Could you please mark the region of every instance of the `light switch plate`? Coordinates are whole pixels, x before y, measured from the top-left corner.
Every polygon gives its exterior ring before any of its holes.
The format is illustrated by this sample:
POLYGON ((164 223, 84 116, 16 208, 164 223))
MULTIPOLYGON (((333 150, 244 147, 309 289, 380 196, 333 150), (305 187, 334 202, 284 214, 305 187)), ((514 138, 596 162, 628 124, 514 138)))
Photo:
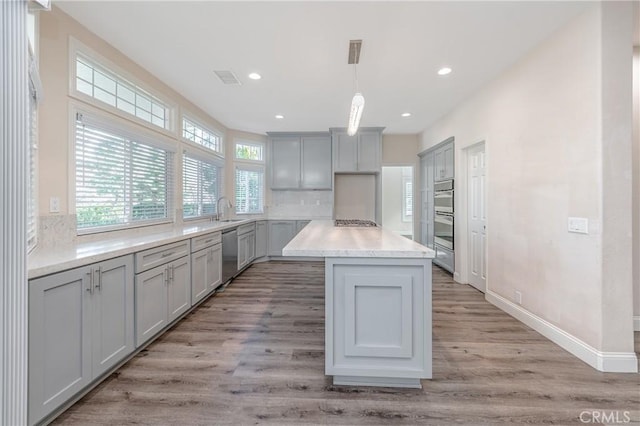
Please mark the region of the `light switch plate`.
POLYGON ((588 234, 588 218, 570 217, 568 219, 568 231, 573 233, 577 233, 588 234))
POLYGON ((59 213, 60 211, 60 198, 58 197, 51 197, 50 200, 50 205, 49 212, 52 213, 59 213))

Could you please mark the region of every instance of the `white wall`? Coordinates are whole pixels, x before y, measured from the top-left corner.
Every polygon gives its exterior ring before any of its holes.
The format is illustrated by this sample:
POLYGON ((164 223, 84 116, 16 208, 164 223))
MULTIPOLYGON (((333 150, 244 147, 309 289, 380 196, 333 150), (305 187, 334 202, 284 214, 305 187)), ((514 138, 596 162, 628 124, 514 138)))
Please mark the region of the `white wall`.
POLYGON ((640 331, 640 45, 634 48, 634 63, 633 74, 634 78, 633 97, 633 189, 633 227, 634 231, 633 248, 634 257, 633 268, 634 294, 634 327, 636 331, 640 331))
MULTIPOLYGON (((603 133, 604 116, 614 117, 610 127, 622 130, 618 140, 625 138, 625 121, 630 122, 630 100, 628 117, 623 104, 614 108, 603 101, 603 75, 608 72, 613 76, 620 64, 619 54, 611 54, 611 60, 618 61, 603 70, 602 57, 612 48, 609 42, 617 41, 620 48, 631 44, 631 34, 626 34, 628 23, 621 25, 608 19, 602 11, 611 8, 630 8, 629 4, 594 4, 591 8, 541 44, 492 83, 427 129, 421 136, 420 152, 450 136, 456 137, 456 177, 465 163, 464 148, 485 140, 488 159, 488 291, 512 302, 515 289, 522 292, 522 308, 599 351, 633 353, 633 334, 627 332, 632 313, 630 280, 614 285, 615 291, 605 304, 603 269, 603 150, 610 141, 603 133), (567 219, 570 215, 589 218, 590 231, 588 235, 567 233, 567 219), (613 323, 605 319, 627 315, 629 323, 617 323, 622 332, 611 330, 613 323), (614 299, 617 313, 612 313, 614 299), (605 340, 605 334, 616 337, 605 340)), ((466 213, 464 183, 456 179, 456 205, 460 207, 456 220, 456 271, 467 271, 462 262, 466 257, 466 213)), ((608 185, 616 182, 630 191, 630 185, 617 174, 607 176, 608 185)), ((609 194, 613 203, 625 204, 617 192, 609 194)), ((623 215, 619 226, 631 226, 630 219, 623 215)), ((618 83, 631 91, 631 82, 623 79, 618 83)), ((615 228, 611 235, 630 241, 615 228)), ((630 165, 621 164, 621 173, 630 172, 630 165)), ((621 262, 631 267, 630 256, 621 262)))

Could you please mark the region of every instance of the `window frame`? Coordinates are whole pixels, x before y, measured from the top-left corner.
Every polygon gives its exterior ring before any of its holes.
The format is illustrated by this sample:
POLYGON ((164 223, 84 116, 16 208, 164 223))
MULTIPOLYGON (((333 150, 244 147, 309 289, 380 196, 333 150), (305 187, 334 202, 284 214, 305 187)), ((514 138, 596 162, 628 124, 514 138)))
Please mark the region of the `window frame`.
POLYGON ((68 90, 69 96, 115 115, 123 119, 130 121, 146 128, 163 134, 171 137, 175 137, 177 133, 176 116, 177 106, 165 96, 150 88, 144 83, 130 73, 116 65, 111 61, 85 45, 81 42, 73 37, 69 35, 69 56, 68 60, 69 72, 68 90), (92 62, 95 67, 116 75, 127 82, 139 88, 145 93, 163 103, 166 108, 166 116, 167 127, 163 128, 118 108, 108 104, 77 90, 76 85, 77 74, 76 61, 78 56, 86 57, 88 61, 92 62))
POLYGON ((181 196, 180 197, 180 207, 182 211, 181 217, 183 222, 195 221, 215 217, 217 214, 217 200, 220 198, 224 188, 224 181, 225 165, 224 160, 218 156, 212 155, 213 151, 209 150, 205 151, 205 148, 197 144, 192 148, 188 147, 182 150, 182 154, 180 158, 180 183, 179 188, 181 196), (184 159, 186 156, 197 160, 210 163, 217 168, 216 197, 215 213, 211 214, 207 214, 196 216, 184 217, 184 159))
POLYGON ((198 119, 195 115, 188 112, 184 112, 180 115, 179 130, 179 139, 186 144, 190 146, 206 152, 207 154, 222 158, 225 158, 225 134, 216 127, 203 124, 204 120, 198 119), (215 150, 206 146, 193 141, 184 137, 184 121, 186 120, 215 136, 219 137, 220 141, 220 150, 215 150))
POLYGON ((151 226, 174 223, 176 218, 175 211, 177 203, 176 192, 177 183, 176 172, 177 145, 174 141, 156 132, 152 132, 147 128, 142 128, 120 117, 116 117, 97 108, 71 100, 69 104, 69 155, 68 159, 69 179, 68 193, 69 197, 69 213, 77 217, 76 202, 76 114, 85 114, 110 129, 115 129, 123 132, 121 136, 130 138, 134 137, 144 144, 153 146, 167 151, 169 155, 169 166, 166 170, 167 184, 167 217, 161 219, 136 222, 129 222, 122 224, 101 226, 88 228, 78 228, 77 223, 74 230, 76 235, 81 236, 151 226))

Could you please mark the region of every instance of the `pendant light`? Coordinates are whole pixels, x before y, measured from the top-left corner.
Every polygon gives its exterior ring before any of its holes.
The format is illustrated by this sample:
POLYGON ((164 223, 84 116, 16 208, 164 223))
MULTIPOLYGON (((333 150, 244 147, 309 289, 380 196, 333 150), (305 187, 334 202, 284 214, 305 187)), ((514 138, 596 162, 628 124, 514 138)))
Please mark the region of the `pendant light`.
POLYGON ((352 99, 347 132, 350 137, 357 133, 365 102, 363 95, 358 89, 357 68, 357 64, 359 63, 359 59, 362 42, 362 40, 350 40, 348 64, 354 64, 355 94, 352 99))

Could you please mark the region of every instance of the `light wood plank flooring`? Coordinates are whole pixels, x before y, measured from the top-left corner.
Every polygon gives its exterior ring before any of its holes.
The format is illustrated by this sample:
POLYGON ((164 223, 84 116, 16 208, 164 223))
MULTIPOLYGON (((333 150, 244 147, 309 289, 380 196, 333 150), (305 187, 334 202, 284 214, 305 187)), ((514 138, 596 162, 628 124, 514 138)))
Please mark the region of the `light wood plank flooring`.
POLYGON ((640 374, 601 374, 485 301, 482 294, 468 286, 455 284, 448 274, 434 266, 433 313, 434 379, 424 381, 422 390, 403 390, 384 388, 334 387, 324 373, 324 265, 316 262, 270 262, 253 265, 223 292, 213 297, 58 418, 56 424, 102 424, 205 425, 230 424, 404 424, 580 424, 579 417, 583 410, 629 411, 636 422, 640 417, 640 374))

